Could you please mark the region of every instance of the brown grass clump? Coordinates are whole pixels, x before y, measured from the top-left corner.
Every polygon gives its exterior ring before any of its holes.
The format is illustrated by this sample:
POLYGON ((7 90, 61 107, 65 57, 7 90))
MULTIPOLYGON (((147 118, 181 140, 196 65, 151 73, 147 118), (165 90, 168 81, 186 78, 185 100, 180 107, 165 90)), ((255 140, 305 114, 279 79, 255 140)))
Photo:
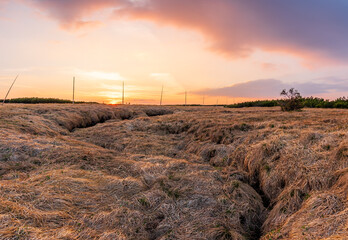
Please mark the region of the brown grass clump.
POLYGON ((0 239, 330 239, 344 239, 348 234, 348 144, 347 140, 348 112, 344 110, 305 109, 300 112, 285 113, 276 108, 229 109, 206 107, 169 107, 135 106, 113 107, 101 105, 6 105, 0 109, 0 239))

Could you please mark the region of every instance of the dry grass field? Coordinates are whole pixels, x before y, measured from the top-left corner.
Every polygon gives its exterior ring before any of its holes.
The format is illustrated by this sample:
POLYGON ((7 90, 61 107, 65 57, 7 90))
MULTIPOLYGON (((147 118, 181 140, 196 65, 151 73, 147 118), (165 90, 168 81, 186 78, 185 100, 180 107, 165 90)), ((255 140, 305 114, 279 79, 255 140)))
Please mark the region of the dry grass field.
POLYGON ((169 107, 135 106, 114 107, 103 105, 9 105, 0 106, 0 239, 201 239, 263 239, 348 239, 348 110, 305 109, 301 112, 285 113, 276 108, 227 109, 218 107, 169 107))

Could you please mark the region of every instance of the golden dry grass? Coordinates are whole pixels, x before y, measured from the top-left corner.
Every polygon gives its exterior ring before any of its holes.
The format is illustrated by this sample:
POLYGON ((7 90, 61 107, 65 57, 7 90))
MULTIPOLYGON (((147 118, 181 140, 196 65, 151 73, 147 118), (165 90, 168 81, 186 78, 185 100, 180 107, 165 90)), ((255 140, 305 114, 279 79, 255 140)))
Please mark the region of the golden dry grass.
POLYGON ((0 239, 265 239, 346 239, 348 232, 348 110, 305 109, 301 112, 283 113, 277 108, 230 109, 206 107, 167 107, 137 106, 113 107, 102 105, 6 105, 0 108, 0 239))

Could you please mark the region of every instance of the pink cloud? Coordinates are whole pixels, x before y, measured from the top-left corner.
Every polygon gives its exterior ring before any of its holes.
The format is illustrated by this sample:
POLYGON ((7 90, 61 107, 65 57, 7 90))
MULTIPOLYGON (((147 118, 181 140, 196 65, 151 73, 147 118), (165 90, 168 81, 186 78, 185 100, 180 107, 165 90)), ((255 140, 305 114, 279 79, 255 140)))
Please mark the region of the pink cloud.
POLYGON ((276 51, 290 53, 310 60, 335 59, 348 59, 348 49, 346 45, 348 38, 348 30, 346 26, 348 22, 348 5, 342 1, 316 0, 295 0, 289 1, 267 0, 260 1, 232 0, 197 0, 193 1, 181 0, 57 0, 25 0, 31 2, 48 13, 52 17, 58 20, 64 28, 73 29, 85 23, 87 17, 93 13, 105 8, 113 9, 115 18, 124 17, 152 21, 156 23, 170 25, 192 29, 201 33, 208 39, 211 50, 228 57, 244 57, 250 55, 254 49, 262 49, 268 51, 276 51))
POLYGON ((0 0, 0 20, 9 20, 6 16, 5 18, 3 14, 5 5, 10 1, 8 0, 0 0))
POLYGON ((0 10, 2 10, 2 9, 5 5, 5 4, 9 2, 9 0, 0 0, 0 10))
POLYGON ((273 63, 268 62, 267 62, 260 63, 261 66, 264 70, 271 71, 277 70, 279 67, 278 65, 273 63))

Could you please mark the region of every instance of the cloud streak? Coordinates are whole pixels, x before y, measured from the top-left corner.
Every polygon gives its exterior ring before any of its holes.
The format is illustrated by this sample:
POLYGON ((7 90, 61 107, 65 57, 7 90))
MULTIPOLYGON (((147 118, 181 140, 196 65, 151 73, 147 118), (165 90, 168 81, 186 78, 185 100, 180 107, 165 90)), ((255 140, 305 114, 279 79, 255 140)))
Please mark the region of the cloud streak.
POLYGON ((344 92, 348 93, 348 79, 325 78, 327 79, 318 79, 315 81, 303 83, 286 83, 279 80, 273 79, 264 79, 251 81, 237 84, 230 86, 219 88, 199 90, 193 93, 199 95, 214 96, 222 96, 239 98, 275 98, 279 97, 280 92, 284 89, 289 89, 293 87, 298 90, 304 96, 320 95, 321 94, 339 92, 344 92))
POLYGON ((180 0, 56 0, 22 0, 31 2, 54 18, 58 20, 63 27, 73 29, 84 25, 94 23, 85 19, 95 12, 104 9, 112 9, 116 18, 124 17, 147 20, 162 24, 167 24, 192 29, 202 33, 209 41, 209 49, 229 57, 242 57, 247 56, 257 49, 292 53, 307 58, 326 58, 348 60, 348 48, 346 43, 348 39, 348 14, 348 2, 344 0, 293 0, 289 1, 269 0, 258 1, 254 0, 198 0, 192 1, 180 0))
POLYGON ((112 0, 54 0, 22 0, 43 11, 50 17, 57 20, 62 28, 70 30, 75 30, 83 27, 90 26, 94 26, 99 24, 99 22, 91 20, 85 20, 92 14, 98 11, 103 9, 116 7, 122 1, 112 0))

